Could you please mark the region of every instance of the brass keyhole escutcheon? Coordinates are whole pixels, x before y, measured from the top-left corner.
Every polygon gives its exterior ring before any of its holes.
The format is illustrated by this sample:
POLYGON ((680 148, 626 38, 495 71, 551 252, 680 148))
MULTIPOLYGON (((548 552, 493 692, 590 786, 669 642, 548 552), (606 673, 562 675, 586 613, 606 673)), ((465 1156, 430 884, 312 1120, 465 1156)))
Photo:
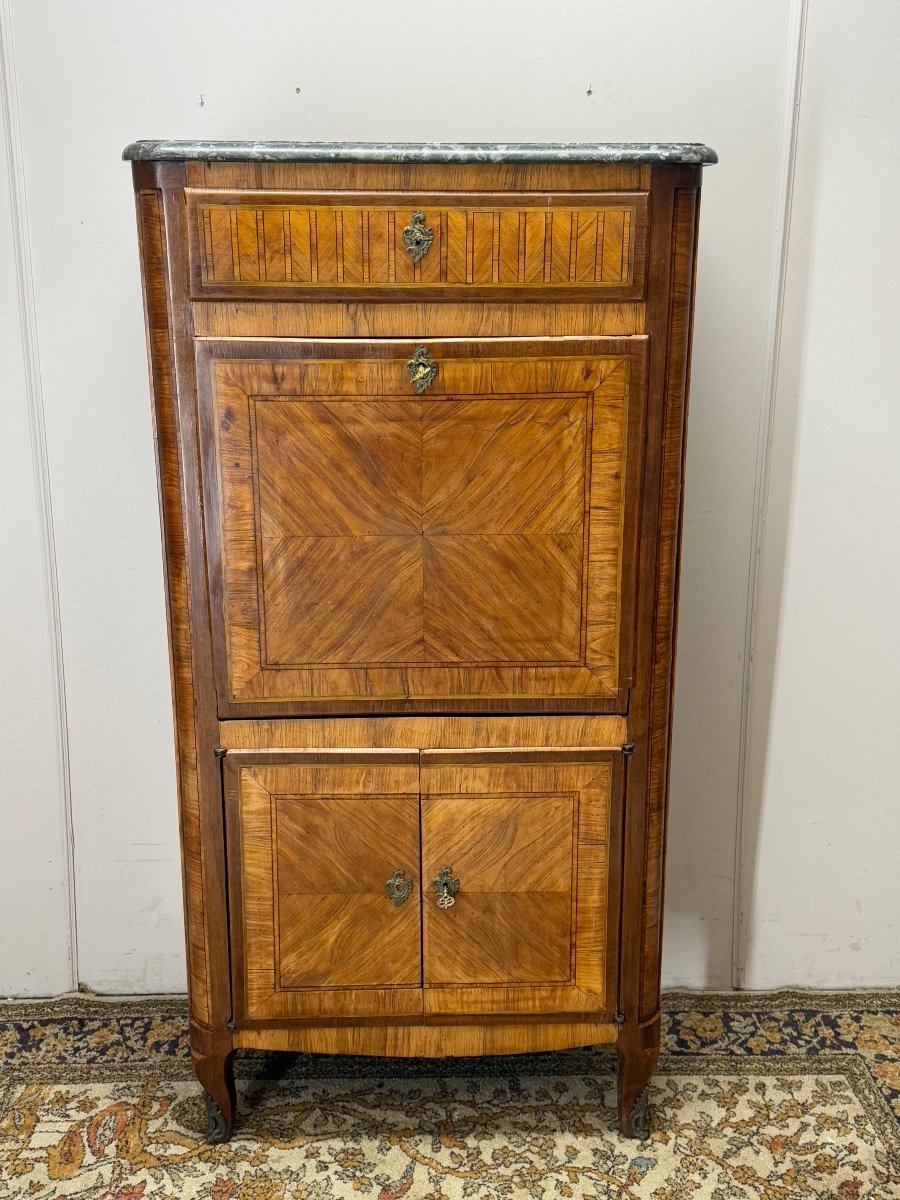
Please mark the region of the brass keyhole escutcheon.
POLYGON ((438 364, 431 359, 428 348, 424 346, 418 346, 415 351, 411 360, 407 361, 407 370, 410 381, 413 385, 415 392, 420 395, 424 393, 432 383, 438 371, 438 364))
POLYGON ((395 907, 401 907, 409 897, 413 886, 412 881, 406 878, 403 868, 396 868, 385 884, 385 891, 395 907))
POLYGON ((437 897, 437 905, 440 909, 447 910, 455 904, 455 896, 460 888, 460 882, 458 878, 454 878, 452 868, 448 866, 443 866, 431 883, 437 897))
POLYGON ((415 211, 412 216, 410 223, 403 230, 402 235, 405 247, 411 258, 413 264, 417 264, 428 253, 434 238, 434 233, 432 229, 427 227, 425 214, 421 211, 415 211))

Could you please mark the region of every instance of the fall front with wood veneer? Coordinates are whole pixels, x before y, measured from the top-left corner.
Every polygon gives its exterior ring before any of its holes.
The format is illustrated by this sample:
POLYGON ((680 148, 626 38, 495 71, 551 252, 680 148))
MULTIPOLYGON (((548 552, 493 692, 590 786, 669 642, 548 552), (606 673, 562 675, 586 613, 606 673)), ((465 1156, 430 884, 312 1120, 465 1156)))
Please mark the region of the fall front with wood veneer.
POLYGON ((416 348, 405 342, 205 342, 197 349, 208 528, 221 550, 210 560, 211 584, 224 600, 212 619, 221 715, 240 715, 264 704, 302 706, 380 699, 384 707, 452 704, 463 709, 535 706, 551 695, 595 711, 623 711, 629 668, 635 583, 635 537, 642 448, 646 342, 638 338, 573 343, 430 341, 435 374, 420 398, 406 369, 416 348))

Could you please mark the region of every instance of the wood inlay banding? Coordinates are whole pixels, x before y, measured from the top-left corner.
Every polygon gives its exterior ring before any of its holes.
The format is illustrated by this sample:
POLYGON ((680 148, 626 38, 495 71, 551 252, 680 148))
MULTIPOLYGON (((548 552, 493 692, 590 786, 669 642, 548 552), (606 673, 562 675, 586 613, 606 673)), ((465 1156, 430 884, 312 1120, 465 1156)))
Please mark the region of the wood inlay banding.
POLYGON ((460 197, 438 196, 359 203, 340 196, 291 199, 283 195, 190 193, 195 295, 222 296, 244 292, 263 295, 350 288, 393 293, 402 288, 427 294, 506 289, 525 292, 546 287, 580 295, 600 291, 622 298, 642 295, 647 209, 643 193, 581 197, 576 207, 572 197, 460 197), (435 241, 420 262, 413 264, 403 243, 402 232, 416 210, 425 211, 435 241), (291 247, 300 232, 301 245, 295 255, 291 247))

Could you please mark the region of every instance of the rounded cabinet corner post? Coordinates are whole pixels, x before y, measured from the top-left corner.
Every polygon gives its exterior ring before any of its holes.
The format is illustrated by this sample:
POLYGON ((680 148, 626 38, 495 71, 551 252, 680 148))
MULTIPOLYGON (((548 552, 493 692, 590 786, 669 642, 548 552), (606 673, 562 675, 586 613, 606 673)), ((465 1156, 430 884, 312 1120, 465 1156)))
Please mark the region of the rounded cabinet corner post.
POLYGON ((199 493, 199 457, 196 452, 196 388, 183 198, 187 175, 185 164, 172 162, 134 162, 136 210, 157 461, 158 494, 162 524, 171 685, 175 723, 176 770, 184 904, 188 993, 191 1018, 201 1028, 223 1028, 231 1007, 220 769, 214 751, 219 745, 211 650, 203 527, 194 497, 199 493))
POLYGON ((160 482, 176 739, 192 1063, 206 1097, 210 1144, 228 1139, 235 1124, 234 1048, 418 1056, 501 1054, 616 1044, 619 1128, 629 1139, 648 1136, 650 1081, 659 1053, 659 999, 668 768, 684 443, 700 169, 697 147, 549 147, 383 147, 143 142, 132 147, 160 482))

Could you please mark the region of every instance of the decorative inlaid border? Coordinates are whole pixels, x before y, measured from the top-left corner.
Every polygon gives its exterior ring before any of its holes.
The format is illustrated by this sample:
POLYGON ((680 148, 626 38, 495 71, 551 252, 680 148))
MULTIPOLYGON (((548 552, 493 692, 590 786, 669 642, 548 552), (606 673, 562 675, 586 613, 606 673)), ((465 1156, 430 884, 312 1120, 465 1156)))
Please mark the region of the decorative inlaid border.
POLYGON ((635 298, 643 294, 648 216, 647 193, 569 194, 550 196, 523 194, 340 195, 251 192, 201 192, 187 189, 193 290, 196 297, 253 295, 281 298, 350 290, 396 298, 404 288, 417 296, 461 298, 479 290, 496 299, 504 292, 529 296, 549 289, 553 294, 635 298), (420 217, 431 236, 427 252, 414 262, 403 233, 420 217))

